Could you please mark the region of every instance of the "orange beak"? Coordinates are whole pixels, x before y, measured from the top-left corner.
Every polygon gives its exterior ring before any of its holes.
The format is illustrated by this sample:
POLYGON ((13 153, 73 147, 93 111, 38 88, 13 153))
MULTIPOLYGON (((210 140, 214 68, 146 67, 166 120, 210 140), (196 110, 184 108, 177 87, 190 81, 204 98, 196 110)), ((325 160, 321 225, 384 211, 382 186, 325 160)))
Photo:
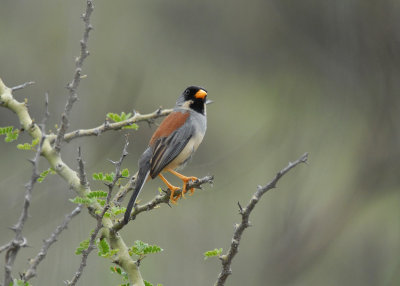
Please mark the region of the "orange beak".
POLYGON ((207 92, 202 89, 200 89, 197 93, 196 91, 195 98, 197 98, 203 99, 207 96, 207 92))

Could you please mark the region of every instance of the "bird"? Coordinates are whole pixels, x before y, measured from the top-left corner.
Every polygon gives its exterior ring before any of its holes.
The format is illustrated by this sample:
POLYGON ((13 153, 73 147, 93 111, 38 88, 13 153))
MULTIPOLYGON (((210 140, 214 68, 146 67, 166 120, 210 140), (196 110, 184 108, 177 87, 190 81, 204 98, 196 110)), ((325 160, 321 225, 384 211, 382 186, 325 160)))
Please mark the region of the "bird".
MULTIPOLYGON (((137 175, 135 187, 127 206, 124 216, 124 223, 128 224, 134 204, 146 181, 159 177, 171 191, 170 200, 175 205, 177 200, 187 192, 186 185, 189 181, 196 181, 197 177, 191 176, 187 177, 175 171, 183 168, 190 160, 202 141, 207 128, 206 104, 212 102, 207 99, 207 90, 198 86, 188 86, 182 93, 178 99, 173 110, 161 123, 152 136, 146 149, 143 153, 138 161, 139 170, 137 175), (181 188, 172 185, 162 174, 162 173, 169 172, 183 181, 182 193, 175 197, 173 193, 181 188)), ((190 189, 192 195, 194 188, 190 189)))

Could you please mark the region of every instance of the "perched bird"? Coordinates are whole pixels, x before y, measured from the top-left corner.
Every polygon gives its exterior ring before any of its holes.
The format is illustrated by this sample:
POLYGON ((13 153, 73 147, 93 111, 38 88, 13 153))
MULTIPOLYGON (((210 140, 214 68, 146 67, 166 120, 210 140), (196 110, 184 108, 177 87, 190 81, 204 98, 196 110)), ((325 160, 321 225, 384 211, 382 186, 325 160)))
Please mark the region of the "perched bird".
MULTIPOLYGON (((202 141, 206 131, 206 103, 207 91, 203 88, 196 86, 189 86, 184 91, 177 101, 173 112, 166 117, 150 139, 148 147, 141 156, 138 163, 139 167, 135 188, 127 206, 124 218, 124 224, 128 223, 131 213, 133 207, 137 197, 148 179, 153 179, 158 175, 171 191, 170 200, 174 205, 181 195, 174 197, 174 191, 181 189, 169 183, 161 173, 166 172, 172 173, 183 181, 182 196, 187 192, 186 187, 187 182, 197 180, 197 177, 187 177, 175 171, 175 169, 182 168, 186 165, 202 141)), ((195 189, 190 189, 192 194, 195 189)))

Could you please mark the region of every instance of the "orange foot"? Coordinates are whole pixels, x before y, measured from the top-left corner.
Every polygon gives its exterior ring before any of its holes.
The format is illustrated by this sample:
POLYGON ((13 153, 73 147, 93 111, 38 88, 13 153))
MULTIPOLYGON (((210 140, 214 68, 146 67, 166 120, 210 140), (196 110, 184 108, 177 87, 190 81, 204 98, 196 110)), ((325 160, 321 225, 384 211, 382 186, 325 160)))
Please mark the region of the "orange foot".
MULTIPOLYGON (((185 196, 183 195, 187 192, 186 187, 187 183, 190 181, 195 181, 199 179, 196 177, 191 176, 189 177, 183 175, 171 169, 167 170, 182 180, 183 181, 182 194, 183 198, 185 196)), ((189 195, 193 195, 193 194, 195 190, 194 188, 191 188, 190 191, 191 194, 189 195)))
MULTIPOLYGON (((171 191, 170 200, 173 204, 177 204, 177 200, 181 197, 181 194, 180 194, 175 197, 174 196, 174 192, 180 189, 180 188, 175 186, 168 182, 168 181, 161 173, 158 175, 161 179, 167 186, 171 191)), ((182 193, 183 195, 183 192, 182 193)))

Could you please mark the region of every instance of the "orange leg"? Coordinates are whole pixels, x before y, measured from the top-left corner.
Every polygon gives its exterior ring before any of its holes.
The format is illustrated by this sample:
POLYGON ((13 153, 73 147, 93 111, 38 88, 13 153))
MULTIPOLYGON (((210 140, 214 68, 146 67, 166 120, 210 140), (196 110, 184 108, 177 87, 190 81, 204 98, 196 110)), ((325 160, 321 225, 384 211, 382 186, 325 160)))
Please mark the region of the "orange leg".
POLYGON ((176 204, 178 199, 179 199, 181 195, 179 195, 175 198, 173 193, 181 188, 174 186, 170 183, 168 181, 161 173, 158 175, 161 179, 167 186, 171 191, 170 200, 173 204, 176 204))
MULTIPOLYGON (((169 172, 173 174, 179 178, 183 181, 182 195, 183 195, 187 192, 186 188, 186 184, 190 181, 194 181, 198 180, 198 178, 193 176, 187 177, 171 169, 168 169, 169 172)), ((194 188, 191 188, 190 190, 191 194, 190 194, 191 196, 194 192, 194 188)))

